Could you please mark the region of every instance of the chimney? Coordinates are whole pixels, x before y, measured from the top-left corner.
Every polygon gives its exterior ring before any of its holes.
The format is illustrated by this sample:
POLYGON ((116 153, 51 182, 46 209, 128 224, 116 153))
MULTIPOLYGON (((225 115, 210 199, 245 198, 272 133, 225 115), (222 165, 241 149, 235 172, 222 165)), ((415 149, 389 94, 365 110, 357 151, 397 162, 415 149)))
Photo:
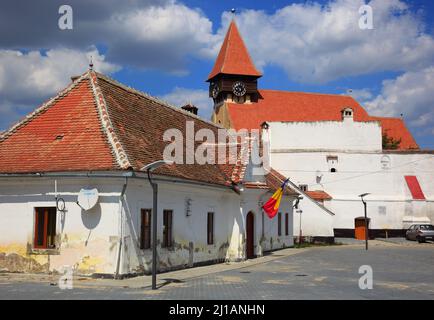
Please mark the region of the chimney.
POLYGON ((190 112, 194 114, 195 115, 197 115, 198 111, 198 108, 192 104, 190 103, 187 104, 181 107, 184 110, 188 112, 190 112))

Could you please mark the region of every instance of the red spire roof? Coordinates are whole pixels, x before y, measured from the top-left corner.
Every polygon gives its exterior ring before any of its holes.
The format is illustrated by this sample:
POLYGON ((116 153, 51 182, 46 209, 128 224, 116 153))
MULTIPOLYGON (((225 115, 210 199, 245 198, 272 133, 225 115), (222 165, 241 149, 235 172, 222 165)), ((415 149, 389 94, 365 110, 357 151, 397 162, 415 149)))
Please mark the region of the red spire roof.
POLYGON ((232 20, 214 66, 207 80, 211 79, 220 73, 224 74, 241 75, 261 77, 263 75, 257 70, 252 61, 234 20, 232 20))

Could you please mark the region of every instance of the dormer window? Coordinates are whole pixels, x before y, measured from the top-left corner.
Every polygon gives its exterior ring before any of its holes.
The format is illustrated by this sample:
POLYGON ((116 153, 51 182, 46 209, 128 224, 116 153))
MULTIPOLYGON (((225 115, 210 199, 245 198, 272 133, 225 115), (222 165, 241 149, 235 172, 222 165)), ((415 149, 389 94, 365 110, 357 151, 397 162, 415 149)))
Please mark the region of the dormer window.
POLYGON ((342 115, 343 119, 352 119, 353 117, 353 109, 351 108, 346 108, 342 110, 342 115))

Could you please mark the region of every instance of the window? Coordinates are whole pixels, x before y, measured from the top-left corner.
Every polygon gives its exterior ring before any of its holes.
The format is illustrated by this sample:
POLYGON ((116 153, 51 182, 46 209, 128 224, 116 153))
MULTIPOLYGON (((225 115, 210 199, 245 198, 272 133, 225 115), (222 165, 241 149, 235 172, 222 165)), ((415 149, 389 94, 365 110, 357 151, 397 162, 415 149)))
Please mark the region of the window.
POLYGON ((281 230, 282 232, 281 227, 282 216, 280 211, 278 214, 278 236, 281 236, 281 230))
POLYGON ((207 244, 210 245, 214 244, 214 212, 208 212, 207 219, 207 244))
POLYGON ((353 110, 350 108, 344 108, 346 109, 342 110, 343 117, 344 119, 347 118, 352 118, 353 116, 353 110))
POLYGON ((152 210, 150 209, 141 209, 141 222, 140 245, 140 249, 149 249, 151 246, 151 218, 152 210))
POLYGON ((421 225, 420 228, 422 230, 434 230, 434 226, 430 225, 421 225))
POLYGON ((308 185, 304 184, 303 185, 299 185, 300 190, 305 192, 308 191, 308 185))
POLYGON ((173 211, 171 210, 164 210, 163 213, 163 242, 162 246, 165 247, 172 247, 172 225, 173 211))
POLYGON ((337 172, 336 166, 338 165, 338 158, 339 157, 330 155, 326 157, 327 163, 329 167, 330 172, 333 173, 337 172))
POLYGON ((51 249, 56 247, 55 241, 56 235, 56 207, 41 207, 39 208, 35 208, 35 222, 34 243, 34 247, 40 249, 51 249))
POLYGON ((289 214, 287 213, 285 213, 285 236, 288 236, 289 234, 289 214))

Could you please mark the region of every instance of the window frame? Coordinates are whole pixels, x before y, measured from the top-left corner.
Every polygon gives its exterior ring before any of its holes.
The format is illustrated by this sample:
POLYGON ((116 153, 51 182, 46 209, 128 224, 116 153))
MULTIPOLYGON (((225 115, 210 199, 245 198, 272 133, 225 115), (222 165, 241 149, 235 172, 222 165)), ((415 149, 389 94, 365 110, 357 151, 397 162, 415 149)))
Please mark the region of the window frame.
POLYGON ((285 213, 285 236, 289 236, 289 213, 285 213))
POLYGON ((281 228, 282 222, 282 213, 280 212, 278 212, 278 236, 282 236, 282 226, 281 228))
POLYGON ((210 211, 208 212, 207 213, 207 244, 210 245, 214 245, 214 231, 215 225, 214 220, 215 215, 214 212, 210 211))
POLYGON ((141 209, 140 210, 140 223, 141 221, 140 228, 140 238, 139 245, 141 250, 146 250, 151 249, 152 243, 152 209, 148 208, 143 208, 141 209))
POLYGON ((299 187, 300 190, 304 192, 307 192, 308 190, 308 184, 300 184, 299 187))
POLYGON ((55 250, 58 248, 56 236, 57 236, 57 208, 55 207, 45 206, 47 207, 34 207, 34 219, 33 242, 33 249, 38 250, 55 250), (40 238, 41 236, 39 228, 41 222, 43 223, 42 236, 42 244, 39 244, 41 239, 40 238), (40 214, 43 217, 40 220, 40 214))
POLYGON ((163 237, 162 248, 171 248, 173 245, 173 210, 169 209, 164 209, 163 212, 163 237))

